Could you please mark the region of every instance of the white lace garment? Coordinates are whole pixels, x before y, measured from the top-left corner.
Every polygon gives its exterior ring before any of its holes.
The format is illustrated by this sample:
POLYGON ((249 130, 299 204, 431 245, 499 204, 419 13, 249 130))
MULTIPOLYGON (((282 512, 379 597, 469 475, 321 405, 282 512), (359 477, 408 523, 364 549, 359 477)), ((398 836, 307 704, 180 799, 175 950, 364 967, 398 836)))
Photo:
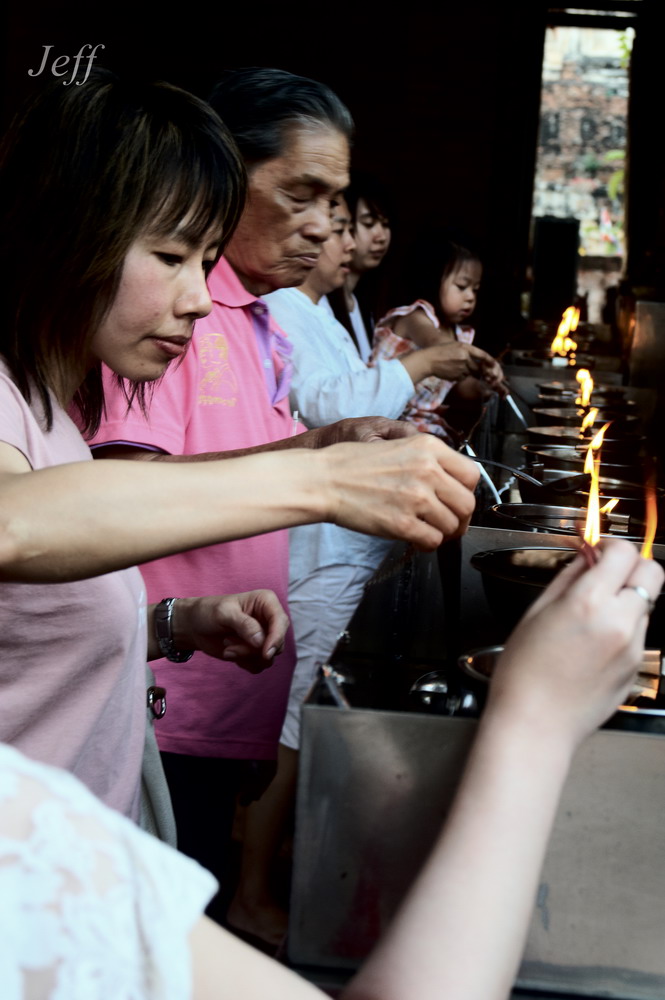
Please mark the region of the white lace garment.
POLYGON ((128 819, 102 805, 83 785, 67 773, 31 761, 12 749, 0 744, 0 997, 4 1000, 187 1000, 191 997, 191 966, 186 937, 217 886, 205 869, 135 827, 128 819))

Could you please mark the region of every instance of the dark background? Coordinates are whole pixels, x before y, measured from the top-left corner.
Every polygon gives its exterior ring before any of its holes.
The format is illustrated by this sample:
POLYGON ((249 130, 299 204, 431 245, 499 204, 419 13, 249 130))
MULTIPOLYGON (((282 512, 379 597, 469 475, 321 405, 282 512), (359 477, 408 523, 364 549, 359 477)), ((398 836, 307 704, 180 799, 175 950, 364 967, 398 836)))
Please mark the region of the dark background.
MULTIPOLYGON (((205 96, 222 69, 245 65, 271 65, 326 81, 348 105, 358 125, 353 164, 377 173, 396 196, 397 212, 395 243, 386 266, 390 280, 397 278, 406 247, 423 224, 460 226, 484 249, 485 278, 478 318, 481 345, 497 351, 519 330, 519 303, 527 265, 532 181, 535 160, 542 51, 549 6, 537 0, 522 4, 489 2, 439 3, 434 10, 406 3, 397 16, 381 4, 358 4, 339 7, 235 4, 180 4, 169 14, 164 7, 146 4, 116 5, 92 11, 87 4, 10 1, 4 9, 1 112, 4 125, 22 98, 41 83, 27 74, 41 65, 45 44, 54 46, 49 55, 75 55, 83 43, 105 45, 98 55, 102 66, 172 82, 205 96)), ((663 114, 661 0, 642 0, 634 53, 630 123, 631 156, 629 190, 629 284, 650 295, 662 296, 665 284, 665 196, 660 148, 663 114)), ((595 4, 607 10, 612 0, 595 4)))

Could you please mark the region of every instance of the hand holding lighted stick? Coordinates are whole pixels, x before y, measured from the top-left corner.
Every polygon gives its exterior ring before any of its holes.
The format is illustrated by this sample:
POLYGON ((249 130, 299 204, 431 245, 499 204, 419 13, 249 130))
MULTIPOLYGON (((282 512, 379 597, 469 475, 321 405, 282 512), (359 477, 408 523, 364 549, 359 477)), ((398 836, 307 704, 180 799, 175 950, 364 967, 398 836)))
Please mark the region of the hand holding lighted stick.
POLYGON ((494 674, 490 692, 490 704, 510 708, 514 700, 521 723, 569 734, 571 751, 594 729, 605 721, 625 698, 641 658, 651 602, 657 598, 665 575, 659 564, 641 557, 633 544, 624 540, 609 540, 595 546, 596 562, 590 568, 581 554, 561 572, 529 610, 509 640, 494 674))

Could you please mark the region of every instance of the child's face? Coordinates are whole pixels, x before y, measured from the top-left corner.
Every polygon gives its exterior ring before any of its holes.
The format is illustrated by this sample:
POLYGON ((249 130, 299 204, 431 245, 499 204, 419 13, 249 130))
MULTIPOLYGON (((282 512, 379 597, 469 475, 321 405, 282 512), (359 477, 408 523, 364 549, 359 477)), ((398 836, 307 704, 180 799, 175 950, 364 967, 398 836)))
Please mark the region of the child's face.
POLYGON ((482 265, 478 260, 464 261, 460 266, 441 282, 440 291, 440 302, 442 310, 447 320, 452 323, 462 323, 470 317, 474 310, 482 276, 482 265))

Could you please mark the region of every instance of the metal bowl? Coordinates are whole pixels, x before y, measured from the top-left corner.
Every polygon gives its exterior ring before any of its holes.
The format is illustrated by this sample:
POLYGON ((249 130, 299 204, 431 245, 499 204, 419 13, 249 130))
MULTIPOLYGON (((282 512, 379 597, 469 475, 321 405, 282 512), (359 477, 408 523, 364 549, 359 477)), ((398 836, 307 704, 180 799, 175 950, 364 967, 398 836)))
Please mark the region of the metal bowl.
MULTIPOLYGON (((533 470, 534 466, 542 465, 552 470, 559 470, 567 472, 583 472, 584 465, 588 444, 574 445, 538 443, 529 443, 522 446, 529 470, 533 470)), ((601 472, 610 477, 636 481, 642 479, 643 469, 642 464, 631 462, 621 456, 613 455, 609 456, 603 453, 601 457, 601 472)))
MULTIPOLYGON (((580 387, 575 380, 565 382, 561 381, 553 381, 537 384, 543 397, 557 398, 562 400, 569 398, 573 400, 580 395, 580 387)), ((624 398, 627 390, 621 386, 613 386, 598 384, 593 387, 593 398, 600 400, 611 400, 613 405, 624 398)))
MULTIPOLYGON (((529 427, 525 429, 530 443, 543 445, 558 444, 573 447, 580 445, 588 447, 594 435, 598 428, 580 433, 578 428, 558 425, 529 427)), ((613 436, 612 427, 603 439, 602 456, 610 455, 613 459, 617 456, 626 456, 634 458, 644 442, 644 438, 634 433, 625 433, 620 436, 613 436)))
MULTIPOLYGON (((533 545, 489 550, 474 554, 469 561, 474 569, 481 573, 484 593, 490 610, 497 621, 505 629, 504 634, 508 634, 542 591, 551 581, 576 555, 579 548, 570 546, 561 547, 533 545)), ((647 645, 657 648, 665 648, 665 592, 661 591, 650 619, 646 639, 647 645)))
POLYGON ((408 698, 409 708, 415 711, 439 715, 468 717, 477 715, 479 708, 478 699, 474 692, 461 687, 446 671, 432 671, 418 678, 410 689, 408 698))
MULTIPOLYGON (((638 698, 642 703, 645 690, 650 690, 654 695, 658 689, 658 677, 654 672, 654 665, 658 663, 657 651, 646 650, 644 655, 642 668, 638 673, 625 704, 618 706, 617 713, 604 724, 606 728, 636 731, 665 733, 665 710, 654 707, 646 707, 634 703, 638 698)), ((490 682, 496 663, 504 648, 498 645, 472 650, 462 655, 457 660, 458 669, 477 682, 486 685, 490 682)))
MULTIPOLYGON (((493 506, 489 512, 496 525, 507 527, 521 527, 549 533, 582 536, 585 527, 587 514, 585 509, 578 507, 525 503, 507 503, 493 506)), ((600 516, 601 536, 606 537, 621 537, 640 542, 645 535, 641 523, 625 514, 612 512, 600 516)))
MULTIPOLYGON (((532 410, 537 426, 549 426, 556 425, 568 427, 580 428, 584 418, 591 409, 573 406, 547 407, 537 407, 532 410)), ((634 431, 639 424, 639 417, 635 414, 612 407, 599 407, 593 430, 597 431, 603 423, 611 421, 615 429, 619 427, 634 431)))

